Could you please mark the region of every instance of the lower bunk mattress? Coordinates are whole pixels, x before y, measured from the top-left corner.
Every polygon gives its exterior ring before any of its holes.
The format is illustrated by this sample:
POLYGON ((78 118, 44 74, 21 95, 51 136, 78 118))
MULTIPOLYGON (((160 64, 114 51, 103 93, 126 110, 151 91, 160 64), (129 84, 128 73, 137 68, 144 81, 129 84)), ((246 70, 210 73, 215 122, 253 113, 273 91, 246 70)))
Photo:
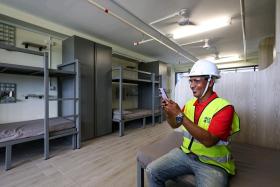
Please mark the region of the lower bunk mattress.
MULTIPOLYGON (((123 110, 122 117, 121 119, 121 115, 119 111, 120 110, 114 110, 113 113, 113 120, 117 121, 122 119, 122 120, 126 121, 135 119, 139 119, 145 117, 152 116, 152 110, 148 109, 131 109, 127 110, 123 110)), ((155 114, 160 112, 161 111, 157 109, 156 111, 155 109, 155 114)))
MULTIPOLYGON (((39 119, 37 120, 33 120, 17 122, 10 123, 0 124, 0 143, 3 142, 19 139, 31 137, 40 135, 44 134, 44 121, 43 119, 39 119)), ((56 117, 54 118, 50 118, 49 121, 49 132, 55 132, 67 129, 73 128, 75 127, 75 123, 71 120, 60 117, 56 117)))

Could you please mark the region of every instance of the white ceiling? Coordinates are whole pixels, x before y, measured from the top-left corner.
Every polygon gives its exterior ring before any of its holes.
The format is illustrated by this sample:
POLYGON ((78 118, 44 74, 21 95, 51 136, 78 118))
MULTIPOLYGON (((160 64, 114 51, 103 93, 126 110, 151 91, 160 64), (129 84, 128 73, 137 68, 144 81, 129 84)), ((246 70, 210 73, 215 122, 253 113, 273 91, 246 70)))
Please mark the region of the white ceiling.
MULTIPOLYGON (((20 10, 45 19, 97 37, 109 42, 142 54, 154 58, 170 63, 186 62, 186 59, 158 42, 153 41, 137 46, 133 46, 133 42, 149 38, 133 28, 111 16, 103 12, 85 0, 0 0, 1 3, 20 10)), ((243 56, 243 50, 241 20, 240 11, 240 0, 140 0, 115 0, 115 2, 147 24, 151 22, 176 12, 183 8, 190 10, 190 20, 194 22, 198 25, 202 22, 208 19, 220 16, 228 16, 232 18, 231 25, 223 28, 174 41, 175 43, 180 44, 196 41, 207 38, 211 41, 221 56, 225 55, 236 54, 243 56)), ((275 21, 275 0, 245 0, 245 12, 247 55, 249 56, 257 52, 259 42, 263 37, 274 35, 275 21)), ((181 27, 175 24, 168 23, 175 21, 179 18, 176 17, 154 25, 158 29, 164 34, 168 34, 176 27, 181 27)), ((213 48, 209 50, 201 48, 193 48, 189 46, 184 46, 183 49, 189 52, 196 57, 200 58, 213 55, 213 48)), ((95 1, 105 7, 110 5, 113 1, 105 0, 95 1)), ((127 20, 132 20, 120 11, 115 13, 127 20)))

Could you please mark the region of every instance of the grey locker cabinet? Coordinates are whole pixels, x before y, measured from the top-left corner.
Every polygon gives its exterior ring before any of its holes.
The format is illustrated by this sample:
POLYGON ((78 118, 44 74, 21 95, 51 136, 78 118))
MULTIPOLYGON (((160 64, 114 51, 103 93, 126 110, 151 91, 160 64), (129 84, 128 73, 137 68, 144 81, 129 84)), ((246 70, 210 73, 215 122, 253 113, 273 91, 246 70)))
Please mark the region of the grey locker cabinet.
POLYGON ((95 108, 96 106, 95 115, 95 136, 99 136, 107 134, 112 132, 112 48, 96 43, 95 46, 95 108))
POLYGON ((77 59, 80 61, 81 77, 80 93, 81 95, 81 139, 86 140, 112 132, 112 124, 111 120, 112 116, 111 107, 112 98, 111 93, 111 60, 112 52, 110 47, 104 46, 100 44, 97 44, 89 40, 76 36, 72 36, 63 41, 62 45, 63 49, 62 61, 65 63, 77 59), (107 79, 110 80, 110 84, 108 84, 107 79), (109 123, 107 119, 110 119, 109 123))

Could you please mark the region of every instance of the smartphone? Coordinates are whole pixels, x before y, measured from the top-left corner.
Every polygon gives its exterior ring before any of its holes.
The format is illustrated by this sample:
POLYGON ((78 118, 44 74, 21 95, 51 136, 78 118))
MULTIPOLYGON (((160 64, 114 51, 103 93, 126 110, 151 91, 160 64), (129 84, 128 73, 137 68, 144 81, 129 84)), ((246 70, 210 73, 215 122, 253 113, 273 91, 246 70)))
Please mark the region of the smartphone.
POLYGON ((168 100, 168 97, 164 89, 165 88, 159 88, 159 90, 161 94, 162 99, 167 100, 168 100))

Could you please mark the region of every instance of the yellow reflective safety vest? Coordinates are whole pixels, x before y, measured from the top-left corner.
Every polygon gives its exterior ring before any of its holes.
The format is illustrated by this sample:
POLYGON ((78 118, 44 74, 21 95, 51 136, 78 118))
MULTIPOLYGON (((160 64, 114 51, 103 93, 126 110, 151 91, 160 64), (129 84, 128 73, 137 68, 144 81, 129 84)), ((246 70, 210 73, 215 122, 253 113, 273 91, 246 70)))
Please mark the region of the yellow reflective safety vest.
MULTIPOLYGON (((206 147, 201 143, 197 140, 193 138, 191 134, 187 131, 183 124, 181 127, 184 133, 183 143, 181 148, 186 154, 191 152, 197 155, 200 161, 204 163, 215 165, 223 168, 230 174, 235 175, 235 165, 232 159, 231 153, 229 147, 229 141, 224 141, 220 140, 216 145, 210 147, 206 147), (191 147, 189 148, 190 143, 191 147)), ((205 108, 202 113, 198 121, 198 126, 206 130, 207 130, 214 115, 226 106, 231 105, 227 100, 220 98, 216 98, 210 102, 205 108)), ((189 101, 185 104, 184 114, 194 123, 194 118, 195 108, 194 103, 198 99, 194 98, 189 101)), ((238 115, 234 112, 231 130, 231 135, 232 135, 240 130, 240 123, 238 115)))

